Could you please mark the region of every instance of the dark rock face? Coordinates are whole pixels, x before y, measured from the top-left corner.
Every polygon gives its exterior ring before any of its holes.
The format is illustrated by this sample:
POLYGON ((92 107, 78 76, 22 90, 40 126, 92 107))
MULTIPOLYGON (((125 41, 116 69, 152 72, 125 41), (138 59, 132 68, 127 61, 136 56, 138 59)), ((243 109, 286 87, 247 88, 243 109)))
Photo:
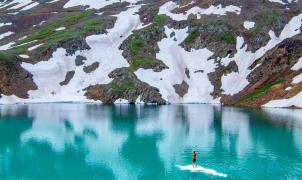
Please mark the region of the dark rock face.
POLYGON ((255 63, 254 62, 250 68, 251 69, 253 69, 257 64, 261 64, 260 66, 255 68, 248 76, 248 81, 252 83, 253 84, 262 79, 269 79, 273 80, 277 78, 279 79, 283 79, 289 76, 284 76, 282 75, 287 74, 292 71, 289 69, 295 64, 302 55, 302 36, 298 37, 297 35, 296 39, 288 39, 283 42, 277 46, 277 47, 265 54, 262 58, 258 59, 255 63), (271 78, 274 77, 276 78, 271 78))
POLYGON ((20 98, 28 98, 28 93, 26 93, 30 90, 36 90, 37 88, 36 84, 33 82, 32 75, 24 69, 21 67, 19 63, 4 63, 4 62, 0 60, 0 94, 3 94, 8 96, 13 95, 15 95, 20 98))
POLYGON ((188 79, 190 79, 190 72, 188 68, 185 68, 185 73, 188 79))
POLYGON ((101 102, 109 104, 116 102, 115 101, 120 98, 125 99, 129 101, 129 103, 134 103, 140 96, 140 100, 146 103, 166 104, 166 103, 162 98, 160 93, 158 89, 138 80, 135 74, 126 68, 119 68, 110 73, 109 77, 115 79, 108 84, 104 84, 102 85, 98 84, 93 86, 91 86, 85 89, 86 91, 85 96, 90 99, 103 101, 101 102))
POLYGON ((181 45, 188 51, 193 48, 194 49, 198 49, 207 48, 215 53, 211 58, 224 57, 228 55, 233 56, 236 52, 236 41, 235 36, 238 30, 230 25, 225 21, 217 20, 213 22, 213 21, 191 25, 189 27, 189 35, 181 45))
POLYGON ((77 55, 75 60, 75 64, 76 66, 80 66, 83 65, 85 60, 87 60, 87 58, 80 55, 77 55))
POLYGON ((175 90, 176 93, 181 97, 182 97, 186 94, 187 94, 189 87, 189 85, 184 81, 180 84, 176 84, 173 86, 175 90))
POLYGON ((88 66, 85 66, 83 69, 84 72, 86 73, 90 73, 96 70, 99 66, 99 62, 94 62, 94 63, 88 66))
POLYGON ((294 37, 286 40, 268 52, 262 57, 255 61, 256 62, 249 67, 254 70, 248 75, 248 80, 250 84, 238 93, 232 96, 223 96, 221 99, 222 103, 227 104, 235 104, 239 102, 247 96, 263 86, 267 86, 270 84, 280 84, 281 88, 273 88, 274 93, 271 93, 270 89, 267 90, 267 92, 263 92, 260 97, 256 97, 252 100, 241 105, 253 107, 258 107, 266 103, 271 100, 276 99, 289 98, 296 94, 301 90, 300 85, 293 90, 296 93, 291 93, 292 96, 289 96, 288 93, 285 93, 285 88, 291 84, 291 79, 302 72, 302 70, 292 71, 291 68, 299 59, 302 55, 302 35, 298 35, 294 37))
POLYGON ((209 79, 211 83, 214 87, 214 91, 210 94, 215 98, 220 97, 222 93, 221 84, 222 86, 221 79, 223 75, 225 75, 229 74, 233 72, 238 72, 238 67, 235 61, 231 61, 228 66, 224 66, 220 65, 215 69, 215 71, 208 74, 209 79))
POLYGON ((66 74, 64 81, 63 81, 58 84, 62 85, 60 86, 67 85, 73 77, 75 73, 75 71, 68 71, 66 74))

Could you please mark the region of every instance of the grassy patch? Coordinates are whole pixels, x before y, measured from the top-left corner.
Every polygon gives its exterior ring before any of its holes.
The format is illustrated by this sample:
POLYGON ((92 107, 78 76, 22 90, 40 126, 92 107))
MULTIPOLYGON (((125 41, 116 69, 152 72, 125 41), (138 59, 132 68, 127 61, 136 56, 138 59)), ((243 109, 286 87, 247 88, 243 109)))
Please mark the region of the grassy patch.
POLYGON ((5 51, 0 51, 0 61, 7 63, 11 63, 12 62, 16 59, 16 56, 12 54, 5 51))
POLYGON ((111 88, 113 93, 119 96, 121 96, 124 92, 135 88, 135 83, 133 81, 129 80, 128 81, 124 81, 123 84, 119 85, 115 83, 111 83, 110 85, 110 89, 111 88))
POLYGON ((142 58, 136 57, 137 58, 133 59, 133 61, 131 65, 132 68, 136 69, 140 67, 152 67, 158 64, 158 60, 156 59, 151 58, 147 57, 140 57, 142 58))
POLYGON ((234 35, 232 33, 228 32, 223 32, 225 33, 220 34, 221 39, 225 41, 227 42, 225 43, 232 44, 236 44, 236 39, 234 35))
POLYGON ((270 89, 274 86, 279 84, 283 82, 281 81, 277 81, 275 82, 271 82, 273 83, 266 84, 257 89, 252 93, 244 97, 239 103, 240 104, 242 104, 247 103, 260 96, 264 94, 270 89))
MULTIPOLYGON (((93 14, 93 12, 92 10, 88 10, 86 11, 80 12, 67 17, 58 19, 49 24, 46 24, 41 27, 37 32, 21 41, 17 42, 17 44, 21 44, 29 42, 34 40, 47 41, 49 40, 50 37, 59 37, 62 32, 60 31, 56 31, 54 30, 62 26, 64 26, 65 27, 74 25, 80 21, 80 20, 93 14)), ((73 27, 73 28, 70 33, 76 33, 80 31, 80 30, 73 27)), ((65 33, 69 36, 63 39, 68 39, 70 36, 68 32, 67 33, 65 29, 65 33)), ((50 39, 50 40, 54 40, 52 39, 50 39)), ((60 36, 63 37, 65 36, 60 36)))
POLYGON ((185 43, 190 44, 194 43, 195 39, 199 36, 199 33, 197 29, 194 30, 189 34, 185 40, 185 43))
POLYGON ((103 19, 98 18, 94 18, 89 20, 85 22, 84 23, 84 27, 86 31, 91 31, 100 32, 104 30, 105 29, 105 25, 103 21, 101 20, 103 19))
POLYGON ((139 35, 134 35, 134 36, 129 43, 128 46, 130 50, 131 56, 132 61, 131 66, 134 69, 136 69, 140 67, 148 68, 152 68, 154 66, 158 64, 158 60, 147 56, 146 54, 150 54, 155 52, 156 50, 155 51, 154 47, 148 46, 144 41, 139 35))
POLYGON ((98 34, 104 32, 107 27, 114 23, 115 17, 108 17, 110 18, 105 17, 95 16, 94 11, 92 10, 85 10, 87 11, 79 12, 75 13, 69 16, 54 20, 48 23, 44 23, 43 25, 38 27, 31 35, 24 39, 16 42, 14 47, 8 51, 16 55, 23 54, 42 54, 47 51, 51 48, 56 46, 59 42, 64 42, 75 39, 81 39, 86 36, 90 34, 98 34), (44 44, 31 52, 28 51, 28 48, 38 44, 44 44), (57 31, 55 30, 60 27, 67 27, 63 30, 57 31))
POLYGON ((155 26, 164 26, 166 22, 167 19, 165 15, 156 15, 153 20, 153 22, 155 26))
POLYGON ((134 36, 130 41, 128 45, 129 49, 130 49, 131 55, 133 58, 138 55, 140 50, 145 46, 144 40, 138 35, 134 35, 134 36))

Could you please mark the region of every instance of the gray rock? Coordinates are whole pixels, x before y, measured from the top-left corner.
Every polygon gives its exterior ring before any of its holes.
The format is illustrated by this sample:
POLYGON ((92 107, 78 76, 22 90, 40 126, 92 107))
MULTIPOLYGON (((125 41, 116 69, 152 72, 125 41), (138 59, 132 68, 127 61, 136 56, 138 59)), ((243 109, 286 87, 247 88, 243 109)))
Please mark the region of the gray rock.
POLYGON ((62 85, 60 86, 67 85, 73 77, 75 73, 75 71, 68 71, 66 74, 64 81, 63 81, 58 84, 62 85))
POLYGON ((189 87, 189 85, 184 81, 183 80, 181 84, 177 84, 173 85, 174 88, 176 93, 181 97, 182 97, 186 94, 187 94, 189 87))
POLYGON ((80 55, 77 55, 75 60, 75 64, 76 66, 80 66, 83 65, 85 60, 87 60, 87 58, 80 55))
POLYGON ((86 73, 90 73, 96 70, 99 66, 99 62, 94 62, 94 63, 88 66, 85 66, 83 69, 84 72, 86 73))

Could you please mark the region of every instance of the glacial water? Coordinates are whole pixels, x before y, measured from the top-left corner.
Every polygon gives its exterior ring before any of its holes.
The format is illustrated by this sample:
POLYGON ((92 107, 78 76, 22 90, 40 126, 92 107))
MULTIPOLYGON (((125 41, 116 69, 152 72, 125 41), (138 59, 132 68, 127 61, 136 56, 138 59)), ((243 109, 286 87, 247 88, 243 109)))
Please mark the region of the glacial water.
POLYGON ((227 179, 302 179, 302 110, 288 109, 249 109, 196 104, 186 105, 152 106, 128 105, 115 105, 77 104, 59 103, 53 104, 16 105, 0 106, 0 179, 36 179, 40 180, 55 179, 103 179, 107 180, 114 179, 227 179), (198 151, 197 157, 198 169, 191 169, 192 150, 198 151))

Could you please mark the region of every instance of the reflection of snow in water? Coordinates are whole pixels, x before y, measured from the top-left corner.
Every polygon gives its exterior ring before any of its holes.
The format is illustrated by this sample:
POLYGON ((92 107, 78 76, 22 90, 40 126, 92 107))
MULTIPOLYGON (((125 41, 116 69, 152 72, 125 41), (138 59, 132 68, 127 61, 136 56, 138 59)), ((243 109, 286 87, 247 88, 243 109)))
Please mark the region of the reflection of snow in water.
POLYGON ((137 132, 140 134, 150 134, 160 132, 164 132, 164 136, 162 140, 158 143, 158 147, 160 154, 161 159, 166 163, 165 165, 168 170, 174 167, 170 162, 180 162, 183 158, 183 150, 185 150, 189 147, 199 149, 201 149, 205 152, 210 151, 214 145, 215 133, 211 127, 214 115, 213 106, 208 106, 208 105, 200 107, 200 105, 192 105, 190 106, 178 106, 171 108, 168 106, 160 108, 160 112, 158 113, 158 117, 151 117, 147 120, 143 122, 138 122, 137 127, 137 132), (173 149, 173 153, 171 153, 171 149, 173 149), (202 137, 198 139, 195 137, 202 137))
POLYGON ((288 127, 293 129, 294 139, 294 141, 301 150, 302 150, 302 113, 301 109, 295 109, 277 108, 265 108, 264 110, 267 115, 273 120, 280 123, 284 123, 287 124, 288 127))
MULTIPOLYGON (((102 164, 112 168, 114 170, 115 176, 122 179, 129 178, 129 174, 122 172, 122 170, 131 166, 127 166, 120 161, 119 154, 119 150, 128 136, 125 134, 115 133, 112 129, 110 111, 99 109, 94 111, 93 105, 88 106, 81 104, 51 104, 39 106, 38 104, 36 105, 29 106, 28 115, 34 119, 32 128, 22 134, 21 137, 22 143, 26 144, 31 141, 47 142, 52 147, 55 152, 64 152, 67 146, 71 146, 75 148, 80 145, 77 142, 79 139, 83 141, 83 148, 87 149, 86 162, 89 164, 102 164)), ((100 108, 100 106, 96 106, 95 108, 100 108)))
MULTIPOLYGON (((212 156, 221 153, 227 153, 231 155, 223 155, 223 161, 232 161, 236 160, 235 164, 243 168, 249 168, 250 164, 246 160, 255 155, 276 155, 271 150, 272 146, 269 134, 257 134, 261 132, 270 132, 270 127, 265 125, 254 132, 249 120, 251 111, 244 111, 238 108, 234 108, 204 105, 156 106, 131 106, 127 105, 113 106, 103 106, 91 104, 43 104, 8 106, 0 106, 1 116, 27 116, 33 119, 32 127, 21 134, 22 147, 27 147, 33 141, 48 143, 55 153, 63 154, 67 151, 67 147, 85 152, 85 164, 90 165, 96 165, 105 166, 112 169, 116 178, 125 179, 135 179, 139 175, 141 166, 136 166, 131 159, 125 158, 123 152, 140 152, 135 150, 125 150, 125 144, 131 141, 131 147, 135 144, 137 139, 145 140, 141 137, 153 137, 161 135, 155 142, 156 148, 151 151, 157 151, 154 158, 164 163, 164 167, 167 172, 173 172, 176 164, 187 164, 187 157, 191 155, 192 148, 201 152, 199 157, 205 158, 203 166, 225 173, 230 174, 230 170, 225 168, 225 164, 221 164, 212 156)), ((293 136, 286 136, 288 141, 295 141, 288 146, 295 152, 302 153, 302 139, 300 110, 267 109, 264 115, 269 116, 268 120, 273 121, 283 120, 282 124, 288 125, 293 132, 293 136)), ((0 163, 11 161, 13 155, 9 151, 0 153, 0 163)), ((286 151, 281 149, 273 160, 276 164, 280 158, 287 158, 286 151)), ((281 137, 285 134, 278 134, 275 138, 281 137)), ((273 131, 283 132, 273 128, 273 131)))
POLYGON ((236 145, 238 155, 242 155, 247 152, 247 151, 250 147, 251 137, 250 139, 249 124, 249 120, 247 115, 239 111, 238 108, 228 108, 228 107, 223 109, 222 114, 222 128, 224 133, 228 134, 227 138, 224 139, 224 143, 226 143, 226 147, 230 147, 230 140, 231 136, 237 136, 238 140, 236 141, 237 147, 236 145))

